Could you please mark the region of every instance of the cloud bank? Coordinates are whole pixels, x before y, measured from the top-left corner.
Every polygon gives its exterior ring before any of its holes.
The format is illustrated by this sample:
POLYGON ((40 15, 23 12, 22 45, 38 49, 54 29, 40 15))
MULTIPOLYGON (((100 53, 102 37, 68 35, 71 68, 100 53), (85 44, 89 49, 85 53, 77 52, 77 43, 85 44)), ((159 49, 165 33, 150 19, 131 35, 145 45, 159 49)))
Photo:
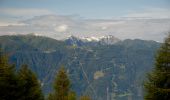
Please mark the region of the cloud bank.
POLYGON ((168 31, 170 31, 170 19, 168 18, 153 19, 147 18, 148 19, 142 18, 132 18, 106 19, 108 20, 98 19, 92 20, 88 19, 84 19, 76 17, 70 16, 49 15, 45 15, 43 16, 37 16, 33 18, 27 20, 19 21, 15 24, 0 26, 0 35, 13 34, 20 34, 37 33, 42 35, 51 37, 57 39, 62 39, 67 37, 71 35, 74 35, 79 37, 98 36, 109 35, 113 35, 121 39, 128 39, 126 38, 134 39, 136 38, 149 40, 162 41, 168 31))
POLYGON ((14 9, 2 9, 1 8, 0 13, 7 14, 13 16, 26 16, 35 15, 30 18, 24 19, 20 19, 12 22, 4 21, 0 20, 0 35, 15 34, 21 34, 36 33, 45 36, 51 37, 57 39, 62 39, 67 37, 71 35, 74 35, 79 37, 98 36, 109 35, 113 35, 121 39, 128 39, 126 38, 134 39, 138 38, 139 39, 162 41, 168 31, 170 31, 170 17, 169 13, 165 14, 170 11, 166 9, 150 9, 146 11, 140 12, 131 12, 125 16, 119 18, 103 19, 87 19, 81 18, 77 16, 73 16, 57 15, 50 11, 43 9, 20 9, 22 10, 14 9))

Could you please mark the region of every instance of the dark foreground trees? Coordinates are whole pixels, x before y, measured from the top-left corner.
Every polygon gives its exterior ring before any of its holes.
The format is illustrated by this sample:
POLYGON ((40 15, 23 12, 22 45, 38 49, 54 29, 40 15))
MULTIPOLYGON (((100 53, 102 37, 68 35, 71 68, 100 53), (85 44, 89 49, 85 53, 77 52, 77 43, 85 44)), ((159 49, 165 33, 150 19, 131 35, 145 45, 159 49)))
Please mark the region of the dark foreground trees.
POLYGON ((8 60, 6 56, 2 55, 2 52, 0 52, 0 100, 19 100, 20 93, 19 92, 19 79, 18 79, 16 74, 15 71, 15 67, 14 65, 10 65, 8 62, 8 60))
POLYGON ((49 95, 48 99, 51 100, 70 100, 68 99, 72 100, 76 100, 76 96, 75 98, 76 95, 71 92, 70 91, 70 81, 64 68, 65 67, 61 67, 58 72, 55 79, 54 84, 54 92, 50 94, 49 95))
POLYGON ((30 70, 29 70, 27 66, 25 65, 22 66, 18 73, 16 73, 15 68, 15 66, 8 63, 8 60, 6 56, 4 56, 0 51, 0 100, 44 100, 40 86, 40 85, 34 73, 30 70))
POLYGON ((155 67, 153 71, 148 75, 148 80, 145 84, 146 93, 145 96, 145 100, 169 100, 170 98, 170 33, 169 35, 165 40, 164 44, 161 47, 156 57, 155 67))
POLYGON ((80 100, 90 100, 92 99, 88 96, 82 96, 81 95, 80 100))
MULTIPOLYGON (((44 100, 44 98, 43 94, 41 90, 41 86, 35 74, 31 71, 27 65, 22 65, 20 69, 17 71, 15 70, 15 66, 8 63, 8 58, 5 56, 0 52, 0 100, 44 100)), ((54 82, 54 92, 50 93, 48 97, 49 100, 77 100, 77 97, 75 92, 70 90, 70 81, 66 71, 64 68, 65 67, 61 67, 56 76, 56 78, 54 82)), ((86 96, 82 96, 81 98, 80 96, 80 100, 91 100, 90 98, 86 96)))
POLYGON ((22 65, 18 73, 18 77, 20 81, 21 93, 20 99, 23 100, 44 100, 43 93, 42 93, 40 84, 35 74, 29 69, 27 65, 22 65))
MULTIPOLYGON (((66 71, 64 67, 61 67, 56 75, 56 77, 54 83, 54 92, 50 93, 48 97, 48 100, 78 100, 75 92, 70 89, 71 83, 66 71)), ((81 96, 79 100, 91 100, 90 97, 86 96, 81 96)))
POLYGON ((59 100, 68 100, 68 96, 70 89, 70 81, 64 68, 65 67, 61 67, 61 69, 59 70, 55 80, 54 86, 56 99, 59 100))

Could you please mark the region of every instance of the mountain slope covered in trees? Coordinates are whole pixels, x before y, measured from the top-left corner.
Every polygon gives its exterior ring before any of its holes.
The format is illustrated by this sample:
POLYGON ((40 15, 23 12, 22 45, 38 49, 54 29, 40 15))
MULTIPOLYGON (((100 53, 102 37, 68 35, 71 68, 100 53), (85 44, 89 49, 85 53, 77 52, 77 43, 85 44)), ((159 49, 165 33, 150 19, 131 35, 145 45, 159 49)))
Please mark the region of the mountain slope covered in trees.
POLYGON ((143 97, 143 81, 145 76, 147 72, 151 70, 154 62, 154 57, 156 52, 160 45, 161 44, 153 41, 135 40, 128 40, 120 41, 112 45, 99 45, 101 44, 93 45, 85 45, 83 46, 69 45, 64 41, 60 41, 53 39, 45 37, 36 36, 28 35, 21 36, 0 36, 0 45, 1 49, 9 55, 11 63, 15 63, 18 68, 22 64, 28 64, 31 68, 37 75, 42 85, 45 94, 49 93, 52 88, 52 83, 54 79, 56 72, 62 64, 67 70, 67 72, 72 82, 70 87, 79 95, 83 95, 81 94, 89 95, 95 100, 106 100, 107 97, 112 99, 123 100, 127 99, 131 100, 141 100, 143 97))

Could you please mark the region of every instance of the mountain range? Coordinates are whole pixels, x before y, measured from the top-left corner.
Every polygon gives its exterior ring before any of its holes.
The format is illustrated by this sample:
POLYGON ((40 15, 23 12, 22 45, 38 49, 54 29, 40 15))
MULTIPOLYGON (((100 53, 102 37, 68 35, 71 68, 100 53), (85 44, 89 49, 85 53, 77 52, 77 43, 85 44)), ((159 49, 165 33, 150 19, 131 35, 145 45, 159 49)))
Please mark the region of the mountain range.
POLYGON ((79 95, 87 95, 91 96, 95 100, 107 100, 105 99, 114 100, 143 100, 143 83, 146 77, 146 73, 152 69, 154 62, 154 57, 156 52, 160 46, 160 43, 154 41, 138 40, 140 39, 130 40, 132 39, 121 40, 113 36, 93 37, 78 38, 74 36, 72 36, 64 40, 57 40, 50 38, 41 36, 29 35, 15 35, 11 36, 5 35, 7 36, 0 36, 0 46, 3 51, 9 55, 9 62, 16 64, 18 70, 21 64, 28 64, 32 70, 36 73, 42 85, 43 90, 46 95, 52 90, 52 83, 56 74, 61 65, 65 67, 72 83, 71 88, 79 95))
POLYGON ((71 36, 69 37, 65 40, 66 44, 71 45, 83 46, 88 45, 111 45, 116 43, 120 41, 121 41, 121 40, 111 35, 106 35, 108 36, 96 37, 88 37, 78 38, 74 36, 71 36))

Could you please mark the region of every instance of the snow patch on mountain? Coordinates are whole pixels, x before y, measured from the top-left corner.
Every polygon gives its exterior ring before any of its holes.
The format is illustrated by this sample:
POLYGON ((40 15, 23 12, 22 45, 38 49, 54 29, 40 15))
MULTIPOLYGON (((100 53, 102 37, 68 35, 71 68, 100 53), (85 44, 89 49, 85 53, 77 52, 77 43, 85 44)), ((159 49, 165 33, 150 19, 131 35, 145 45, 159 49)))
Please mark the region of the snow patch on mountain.
POLYGON ((90 42, 93 41, 99 41, 101 39, 97 37, 83 37, 82 40, 90 42))
POLYGON ((116 43, 120 41, 121 41, 121 40, 111 35, 106 35, 108 36, 94 37, 95 36, 90 37, 86 37, 78 38, 80 37, 71 36, 69 37, 65 40, 67 44, 73 44, 76 45, 74 44, 79 45, 89 44, 93 44, 97 45, 95 44, 107 45, 111 45, 116 43))

